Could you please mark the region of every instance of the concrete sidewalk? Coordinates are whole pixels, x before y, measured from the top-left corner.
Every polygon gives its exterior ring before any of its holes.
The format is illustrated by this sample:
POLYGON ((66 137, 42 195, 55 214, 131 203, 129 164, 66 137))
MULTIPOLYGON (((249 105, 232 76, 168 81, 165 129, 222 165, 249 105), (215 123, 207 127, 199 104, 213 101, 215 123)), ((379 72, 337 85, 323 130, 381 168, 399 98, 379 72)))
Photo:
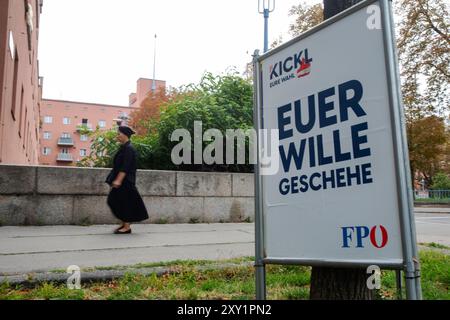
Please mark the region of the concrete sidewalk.
POLYGON ((81 268, 92 267, 98 267, 167 261, 196 259, 219 260, 237 257, 254 255, 254 224, 245 223, 241 224, 191 224, 133 225, 133 235, 115 235, 111 233, 116 226, 108 225, 98 225, 86 227, 74 226, 14 227, 0 227, 0 275, 21 274, 31 272, 42 272, 58 269, 66 270, 69 265, 76 265, 81 268))
POLYGON ((429 207, 423 206, 425 207, 415 207, 414 210, 415 213, 424 213, 441 214, 450 214, 450 207, 429 207))

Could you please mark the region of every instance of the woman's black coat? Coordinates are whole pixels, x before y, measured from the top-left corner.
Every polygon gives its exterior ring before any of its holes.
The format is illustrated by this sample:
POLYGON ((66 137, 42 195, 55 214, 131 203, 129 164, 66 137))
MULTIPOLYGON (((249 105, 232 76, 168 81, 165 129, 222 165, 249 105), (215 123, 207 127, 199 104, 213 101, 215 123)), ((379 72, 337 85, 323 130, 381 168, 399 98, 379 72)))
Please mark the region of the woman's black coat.
POLYGON ((108 196, 107 202, 113 214, 120 220, 124 222, 138 222, 148 219, 148 213, 144 203, 136 187, 136 173, 137 167, 136 162, 137 154, 129 140, 127 143, 123 144, 115 155, 113 162, 113 167, 105 182, 112 186, 112 183, 120 172, 125 172, 126 174, 122 184, 119 188, 112 188, 108 196))

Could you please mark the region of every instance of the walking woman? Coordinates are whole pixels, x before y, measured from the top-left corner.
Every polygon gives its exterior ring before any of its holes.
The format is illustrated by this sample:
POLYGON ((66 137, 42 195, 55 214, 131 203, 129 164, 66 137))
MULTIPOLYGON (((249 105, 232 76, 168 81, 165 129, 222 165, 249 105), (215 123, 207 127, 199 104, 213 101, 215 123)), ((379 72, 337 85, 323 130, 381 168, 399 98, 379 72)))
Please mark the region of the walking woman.
POLYGON ((117 138, 121 145, 121 147, 115 155, 113 163, 113 167, 105 182, 112 186, 108 196, 107 203, 115 217, 122 221, 122 225, 113 232, 116 234, 128 234, 132 233, 130 223, 135 222, 139 222, 148 219, 148 214, 144 203, 136 187, 136 172, 137 168, 136 161, 136 151, 131 144, 130 138, 135 132, 130 128, 126 126, 119 126, 117 138))

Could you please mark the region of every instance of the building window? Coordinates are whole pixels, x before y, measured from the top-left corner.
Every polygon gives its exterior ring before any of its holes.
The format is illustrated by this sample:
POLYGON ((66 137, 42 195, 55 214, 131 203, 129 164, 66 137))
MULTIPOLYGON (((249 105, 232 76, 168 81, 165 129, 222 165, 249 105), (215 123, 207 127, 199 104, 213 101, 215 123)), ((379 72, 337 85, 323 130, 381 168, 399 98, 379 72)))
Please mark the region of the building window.
POLYGON ((51 116, 45 116, 44 119, 44 123, 49 124, 51 124, 53 121, 53 117, 51 116))
POLYGON ((85 149, 80 149, 80 156, 85 157, 83 156, 87 156, 87 150, 85 149))
POLYGON ((34 18, 34 14, 32 5, 29 3, 27 3, 26 6, 26 19, 27 25, 28 37, 31 38, 31 35, 34 29, 33 22, 34 18))
POLYGON ((61 137, 64 138, 70 138, 70 134, 68 133, 63 133, 61 137))
POLYGON ((16 54, 16 48, 13 35, 13 33, 10 29, 9 34, 9 48, 11 56, 11 57, 13 60, 15 59, 17 55, 16 54))
POLYGON ((66 125, 70 125, 71 122, 69 117, 64 117, 63 120, 63 124, 66 125))
POLYGON ((43 149, 43 155, 46 155, 47 156, 51 154, 51 148, 45 147, 43 149))
POLYGON ((22 137, 22 123, 25 121, 22 121, 23 117, 24 98, 24 89, 22 84, 21 97, 20 109, 19 126, 19 133, 18 131, 19 137, 22 137))
POLYGON ((14 57, 15 55, 14 62, 14 66, 13 85, 13 89, 12 106, 11 113, 13 117, 14 120, 16 120, 16 114, 17 94, 18 81, 19 65, 19 60, 17 52, 15 48, 14 49, 14 57))
POLYGON ((101 128, 105 128, 106 126, 106 121, 102 120, 100 120, 99 123, 99 127, 101 128))
POLYGON ((84 134, 80 136, 80 140, 83 141, 88 141, 88 136, 84 134))
POLYGON ((68 148, 62 148, 61 150, 61 154, 69 154, 70 153, 68 148))
POLYGON ((50 140, 51 138, 51 132, 44 132, 43 138, 45 139, 43 140, 50 140))

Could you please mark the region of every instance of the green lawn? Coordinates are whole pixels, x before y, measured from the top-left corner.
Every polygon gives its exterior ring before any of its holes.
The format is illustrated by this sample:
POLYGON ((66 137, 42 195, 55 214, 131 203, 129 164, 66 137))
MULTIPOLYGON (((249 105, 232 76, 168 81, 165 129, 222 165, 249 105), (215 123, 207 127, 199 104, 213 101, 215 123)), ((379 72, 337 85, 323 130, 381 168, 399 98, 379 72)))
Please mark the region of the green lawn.
POLYGON ((435 248, 442 249, 450 250, 450 247, 440 244, 433 242, 429 243, 418 243, 421 245, 426 246, 431 248, 435 248))
POLYGON ((414 202, 419 204, 423 203, 424 204, 430 203, 439 204, 450 204, 450 198, 425 198, 421 199, 415 199, 414 202))
MULTIPOLYGON (((130 273, 119 280, 98 283, 84 284, 81 290, 68 290, 65 285, 54 285, 50 283, 44 283, 33 289, 29 289, 21 287, 12 287, 6 284, 0 285, 0 299, 87 299, 91 300, 102 299, 194 299, 253 299, 255 290, 254 279, 254 268, 248 264, 251 258, 222 261, 227 263, 242 264, 223 268, 214 268, 216 262, 206 261, 180 261, 162 264, 142 264, 134 267, 141 268, 158 266, 162 265, 170 269, 171 273, 160 276, 153 274, 146 276, 130 273)), ((268 265, 267 270, 267 291, 269 299, 309 299, 310 267, 268 265)), ((422 283, 424 299, 441 299, 450 300, 449 288, 450 284, 450 257, 431 246, 430 250, 423 250, 420 254, 422 266, 422 283)), ((382 271, 382 288, 376 292, 379 299, 396 299, 395 275, 394 271, 382 271)))

